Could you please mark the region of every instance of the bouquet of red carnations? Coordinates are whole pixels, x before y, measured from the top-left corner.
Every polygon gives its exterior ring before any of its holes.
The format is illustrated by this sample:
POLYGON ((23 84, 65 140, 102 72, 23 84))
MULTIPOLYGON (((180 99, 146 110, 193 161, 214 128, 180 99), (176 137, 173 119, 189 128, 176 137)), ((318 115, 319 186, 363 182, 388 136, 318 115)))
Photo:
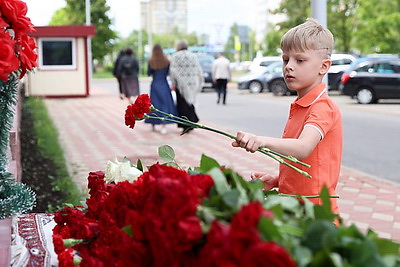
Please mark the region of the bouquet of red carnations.
POLYGON ((140 161, 134 167, 129 160, 109 162, 105 172, 91 172, 88 178, 89 182, 90 196, 84 205, 77 207, 66 207, 56 213, 53 239, 60 266, 179 266, 361 266, 368 263, 372 266, 391 266, 384 264, 399 263, 399 244, 386 240, 379 239, 372 231, 365 236, 354 226, 347 227, 343 226, 336 227, 333 222, 336 216, 330 211, 328 191, 323 189, 321 196, 325 204, 321 206, 314 205, 305 198, 300 196, 292 197, 279 195, 276 191, 263 191, 262 182, 256 180, 248 182, 231 170, 219 165, 215 160, 203 155, 199 167, 187 170, 172 166, 174 155, 172 148, 165 146, 159 149, 159 153, 165 164, 156 163, 144 170, 140 161))

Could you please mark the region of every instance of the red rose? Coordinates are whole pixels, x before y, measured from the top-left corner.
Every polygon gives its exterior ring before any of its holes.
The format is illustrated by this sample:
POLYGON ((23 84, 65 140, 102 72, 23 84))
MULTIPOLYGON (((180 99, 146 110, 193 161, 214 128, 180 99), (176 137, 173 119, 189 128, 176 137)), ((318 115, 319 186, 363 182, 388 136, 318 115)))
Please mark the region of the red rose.
POLYGON ((258 266, 273 267, 294 267, 297 265, 291 258, 284 248, 273 242, 258 242, 258 243, 246 249, 246 253, 241 253, 242 257, 240 258, 240 262, 239 266, 258 267, 258 266))
POLYGON ((65 250, 58 254, 59 267, 72 267, 74 266, 73 261, 73 249, 69 248, 70 249, 65 250))
POLYGON ((29 31, 29 32, 34 31, 33 25, 28 17, 26 17, 27 11, 27 6, 25 2, 18 0, 10 0, 6 1, 0 1, 0 9, 3 16, 8 24, 12 26, 12 27, 15 32, 20 31, 24 32, 29 31))
POLYGON ((64 245, 63 239, 61 235, 57 234, 53 234, 52 239, 53 239, 54 249, 57 254, 58 254, 66 249, 66 247, 64 245))
POLYGON ((16 34, 17 45, 18 49, 17 52, 21 67, 22 73, 21 71, 20 78, 24 76, 27 70, 31 70, 35 67, 37 66, 37 58, 38 56, 35 50, 37 46, 33 38, 25 34, 16 34))
POLYGON ((0 43, 2 44, 2 48, 0 50, 0 79, 4 81, 8 81, 8 77, 10 73, 18 69, 19 67, 19 62, 15 54, 15 41, 11 39, 11 37, 8 32, 0 31, 0 43))
POLYGON ((208 233, 206 238, 206 242, 199 253, 198 266, 208 266, 212 267, 223 266, 237 266, 236 259, 231 256, 232 245, 230 237, 230 226, 221 223, 216 220, 214 220, 208 233))

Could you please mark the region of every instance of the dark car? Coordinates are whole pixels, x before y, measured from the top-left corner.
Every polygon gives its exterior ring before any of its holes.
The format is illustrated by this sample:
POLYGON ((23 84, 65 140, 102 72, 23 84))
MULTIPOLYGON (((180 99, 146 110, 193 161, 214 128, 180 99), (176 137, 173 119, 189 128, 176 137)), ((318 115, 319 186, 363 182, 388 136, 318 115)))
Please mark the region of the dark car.
POLYGON ((203 89, 206 88, 214 88, 214 85, 212 79, 212 66, 215 59, 212 55, 207 54, 203 53, 196 53, 197 58, 198 57, 201 67, 203 71, 204 79, 203 89))
POLYGON ((389 58, 384 58, 374 57, 372 58, 361 58, 352 63, 348 70, 342 75, 340 89, 341 94, 350 96, 351 97, 357 99, 358 103, 363 104, 375 103, 380 99, 400 99, 400 58, 391 57, 389 58))

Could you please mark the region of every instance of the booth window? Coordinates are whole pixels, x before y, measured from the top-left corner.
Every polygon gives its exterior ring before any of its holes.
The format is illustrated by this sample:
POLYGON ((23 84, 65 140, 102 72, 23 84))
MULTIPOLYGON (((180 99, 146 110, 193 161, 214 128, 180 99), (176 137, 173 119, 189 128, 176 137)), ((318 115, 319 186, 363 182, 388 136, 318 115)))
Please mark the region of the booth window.
POLYGON ((39 51, 39 67, 42 69, 76 69, 75 42, 75 38, 41 38, 38 45, 39 51))

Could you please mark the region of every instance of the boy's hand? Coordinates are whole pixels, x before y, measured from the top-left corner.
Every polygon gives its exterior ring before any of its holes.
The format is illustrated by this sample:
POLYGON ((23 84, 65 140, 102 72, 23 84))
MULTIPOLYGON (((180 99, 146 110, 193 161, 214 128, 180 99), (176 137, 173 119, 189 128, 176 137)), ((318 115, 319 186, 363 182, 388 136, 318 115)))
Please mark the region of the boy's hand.
POLYGON ((233 147, 241 147, 245 149, 250 152, 254 153, 261 145, 261 143, 259 140, 258 136, 257 136, 253 134, 239 131, 237 134, 236 139, 232 144, 233 147))
POLYGON ((270 190, 276 187, 278 187, 278 176, 270 175, 265 173, 259 172, 253 172, 251 175, 251 179, 253 180, 258 179, 262 181, 264 185, 264 190, 270 190))

